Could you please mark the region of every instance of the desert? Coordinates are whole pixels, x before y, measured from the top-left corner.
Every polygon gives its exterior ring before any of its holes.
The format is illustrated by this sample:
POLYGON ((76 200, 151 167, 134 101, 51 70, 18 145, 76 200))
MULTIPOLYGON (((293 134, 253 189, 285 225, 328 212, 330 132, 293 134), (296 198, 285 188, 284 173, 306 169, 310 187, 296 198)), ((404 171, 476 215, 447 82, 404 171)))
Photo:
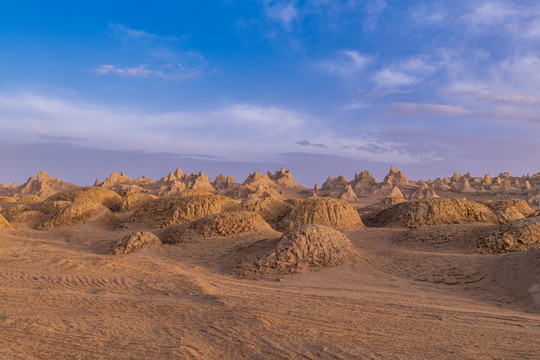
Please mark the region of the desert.
POLYGON ((412 181, 394 167, 381 182, 364 170, 351 181, 340 175, 310 189, 296 183, 289 170, 251 174, 242 184, 220 175, 213 181, 203 173, 185 174, 179 169, 156 181, 114 173, 102 182, 86 187, 69 184, 42 171, 22 185, 0 186, 0 333, 0 356, 7 359, 76 358, 131 359, 138 358, 185 359, 301 359, 430 359, 461 358, 535 359, 540 357, 540 224, 539 208, 540 174, 515 177, 508 174, 480 177, 456 174, 444 179, 412 181))
POLYGON ((0 1, 0 360, 282 360, 540 360, 540 0, 144 0, 0 1))

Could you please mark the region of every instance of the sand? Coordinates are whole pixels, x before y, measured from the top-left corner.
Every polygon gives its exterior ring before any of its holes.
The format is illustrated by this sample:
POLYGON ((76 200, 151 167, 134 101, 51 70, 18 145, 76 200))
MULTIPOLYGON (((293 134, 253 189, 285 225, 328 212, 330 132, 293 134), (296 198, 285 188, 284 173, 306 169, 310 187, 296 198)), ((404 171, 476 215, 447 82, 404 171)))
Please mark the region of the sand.
POLYGON ((147 248, 140 252, 119 256, 109 255, 110 245, 132 231, 114 230, 87 224, 45 231, 32 229, 25 224, 11 224, 17 229, 0 231, 0 357, 10 359, 85 359, 89 358, 232 359, 244 358, 257 359, 355 359, 362 358, 385 359, 476 359, 480 358, 535 359, 540 358, 540 267, 540 252, 523 252, 504 255, 473 255, 458 251, 416 249, 394 241, 407 229, 361 229, 346 233, 359 254, 340 266, 282 278, 278 281, 254 280, 230 274, 232 255, 264 239, 232 237, 226 243, 208 241, 202 246, 193 244, 165 245, 147 248))

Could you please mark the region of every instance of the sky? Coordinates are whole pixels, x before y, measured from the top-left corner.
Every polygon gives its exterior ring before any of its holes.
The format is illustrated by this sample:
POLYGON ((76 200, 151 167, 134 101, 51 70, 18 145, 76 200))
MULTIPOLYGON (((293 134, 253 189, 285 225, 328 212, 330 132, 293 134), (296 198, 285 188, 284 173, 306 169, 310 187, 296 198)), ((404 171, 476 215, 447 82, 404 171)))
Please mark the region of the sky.
POLYGON ((201 169, 210 175, 231 174, 240 182, 251 172, 288 168, 306 187, 341 174, 350 178, 366 168, 381 180, 392 164, 414 179, 450 176, 455 171, 480 176, 508 171, 515 175, 539 172, 540 132, 540 2, 527 0, 407 1, 378 0, 244 1, 237 0, 133 1, 0 1, 0 151, 0 183, 22 182, 42 169, 65 179, 85 185, 114 171, 124 171, 130 176, 160 177, 177 168, 196 173, 201 169))

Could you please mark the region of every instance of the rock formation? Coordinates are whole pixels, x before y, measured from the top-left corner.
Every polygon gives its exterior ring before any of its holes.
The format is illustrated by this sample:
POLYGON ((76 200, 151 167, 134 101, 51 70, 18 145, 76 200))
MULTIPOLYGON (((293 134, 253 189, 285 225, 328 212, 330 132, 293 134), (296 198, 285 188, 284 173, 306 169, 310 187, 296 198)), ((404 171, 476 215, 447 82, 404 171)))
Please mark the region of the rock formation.
POLYGON ((50 218, 41 223, 38 227, 39 229, 58 228, 71 226, 91 221, 103 220, 109 223, 114 218, 109 209, 99 202, 86 201, 88 202, 74 202, 69 205, 50 218))
POLYGON ((363 219, 365 224, 372 227, 413 227, 425 225, 448 224, 455 224, 477 222, 481 222, 498 223, 498 219, 489 208, 477 202, 459 199, 441 198, 409 201, 395 205, 390 208, 372 214, 366 215, 363 219))
POLYGON ((4 216, 0 214, 0 229, 6 230, 10 230, 14 228, 9 224, 9 223, 4 217, 4 216))
POLYGON ((202 218, 190 222, 168 227, 159 235, 164 243, 171 244, 180 243, 184 241, 212 237, 224 237, 254 232, 273 232, 272 228, 269 226, 259 214, 249 211, 235 211, 231 212, 225 212, 217 214, 208 215, 202 218))
POLYGON ((357 211, 352 205, 345 201, 337 199, 320 197, 313 197, 305 200, 293 208, 280 224, 280 228, 287 230, 291 229, 295 227, 307 224, 318 224, 332 227, 343 231, 361 228, 364 226, 357 211))
POLYGON ((158 246, 162 244, 160 240, 157 236, 150 232, 138 232, 132 235, 128 235, 112 244, 110 251, 112 255, 127 254, 137 252, 145 248, 154 246, 158 246))
POLYGON ((121 227, 137 227, 156 228, 174 225, 192 221, 208 215, 234 210, 238 210, 238 203, 230 198, 220 195, 204 195, 186 196, 176 195, 169 197, 156 199, 143 205, 124 221, 121 227))
POLYGON ((339 197, 339 199, 350 202, 353 202, 358 201, 358 198, 351 186, 352 185, 347 185, 344 191, 339 197))
POLYGON ((532 216, 526 218, 501 225, 481 237, 480 241, 480 245, 485 251, 490 252, 498 253, 518 251, 523 251, 535 248, 540 248, 540 216, 532 216))
POLYGON ((347 237, 340 232, 329 227, 318 225, 304 225, 293 229, 282 236, 276 246, 270 253, 257 261, 254 271, 264 273, 276 272, 279 274, 284 274, 301 273, 310 268, 331 267, 343 264, 348 259, 354 255, 353 246, 347 237))

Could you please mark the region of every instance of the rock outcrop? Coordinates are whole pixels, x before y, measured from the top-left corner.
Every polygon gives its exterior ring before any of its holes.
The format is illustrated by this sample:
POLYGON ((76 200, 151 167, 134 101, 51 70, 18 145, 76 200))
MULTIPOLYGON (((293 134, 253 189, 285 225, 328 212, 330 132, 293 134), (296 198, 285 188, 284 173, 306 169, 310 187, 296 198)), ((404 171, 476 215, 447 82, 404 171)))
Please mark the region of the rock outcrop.
POLYGON ((353 256, 353 246, 347 237, 340 232, 332 228, 320 225, 304 225, 293 229, 282 236, 273 250, 267 255, 258 260, 255 265, 247 269, 258 273, 267 273, 288 274, 301 273, 311 268, 316 268, 331 267, 340 265, 353 256))
POLYGON ((41 223, 37 228, 41 229, 58 228, 67 227, 88 222, 95 222, 99 220, 102 220, 109 223, 114 217, 108 208, 102 204, 97 202, 88 201, 86 202, 74 202, 61 210, 50 218, 41 223))
POLYGON ((366 225, 373 227, 415 227, 425 225, 450 224, 456 224, 476 222, 486 222, 495 224, 499 222, 494 213, 484 205, 471 201, 461 199, 441 198, 433 198, 431 199, 417 200, 401 203, 384 210, 364 216, 363 220, 366 225))
POLYGON ((235 211, 209 215, 191 222, 168 227, 159 235, 164 243, 171 244, 180 243, 184 241, 212 237, 224 237, 255 232, 273 232, 272 228, 264 220, 259 214, 249 211, 235 211))
POLYGON ((122 203, 123 201, 119 194, 109 189, 100 187, 86 187, 58 193, 46 199, 42 204, 45 209, 50 203, 58 201, 79 202, 96 202, 105 206, 112 211, 120 211, 122 208, 122 203))
POLYGON ((158 246, 162 244, 161 240, 157 236, 150 232, 138 232, 132 235, 128 235, 112 244, 110 251, 112 255, 128 254, 140 251, 142 249, 154 246, 158 246))
POLYGON ((196 220, 205 216, 209 215, 238 209, 238 202, 221 195, 205 195, 185 196, 177 195, 165 198, 159 198, 143 205, 128 218, 123 222, 122 227, 136 227, 157 228, 179 224, 196 220))
POLYGON ((6 230, 10 230, 14 228, 9 224, 9 223, 4 217, 4 216, 0 214, 0 229, 6 230))
POLYGON ((497 253, 501 253, 519 251, 524 251, 536 248, 540 248, 540 216, 533 216, 501 225, 482 236, 479 242, 482 249, 488 252, 497 253))
POLYGON ((292 209, 286 217, 281 222, 279 227, 285 230, 289 230, 295 227, 307 224, 318 224, 328 226, 343 231, 361 228, 364 226, 357 211, 352 205, 345 201, 337 199, 320 197, 312 197, 303 201, 292 209))

